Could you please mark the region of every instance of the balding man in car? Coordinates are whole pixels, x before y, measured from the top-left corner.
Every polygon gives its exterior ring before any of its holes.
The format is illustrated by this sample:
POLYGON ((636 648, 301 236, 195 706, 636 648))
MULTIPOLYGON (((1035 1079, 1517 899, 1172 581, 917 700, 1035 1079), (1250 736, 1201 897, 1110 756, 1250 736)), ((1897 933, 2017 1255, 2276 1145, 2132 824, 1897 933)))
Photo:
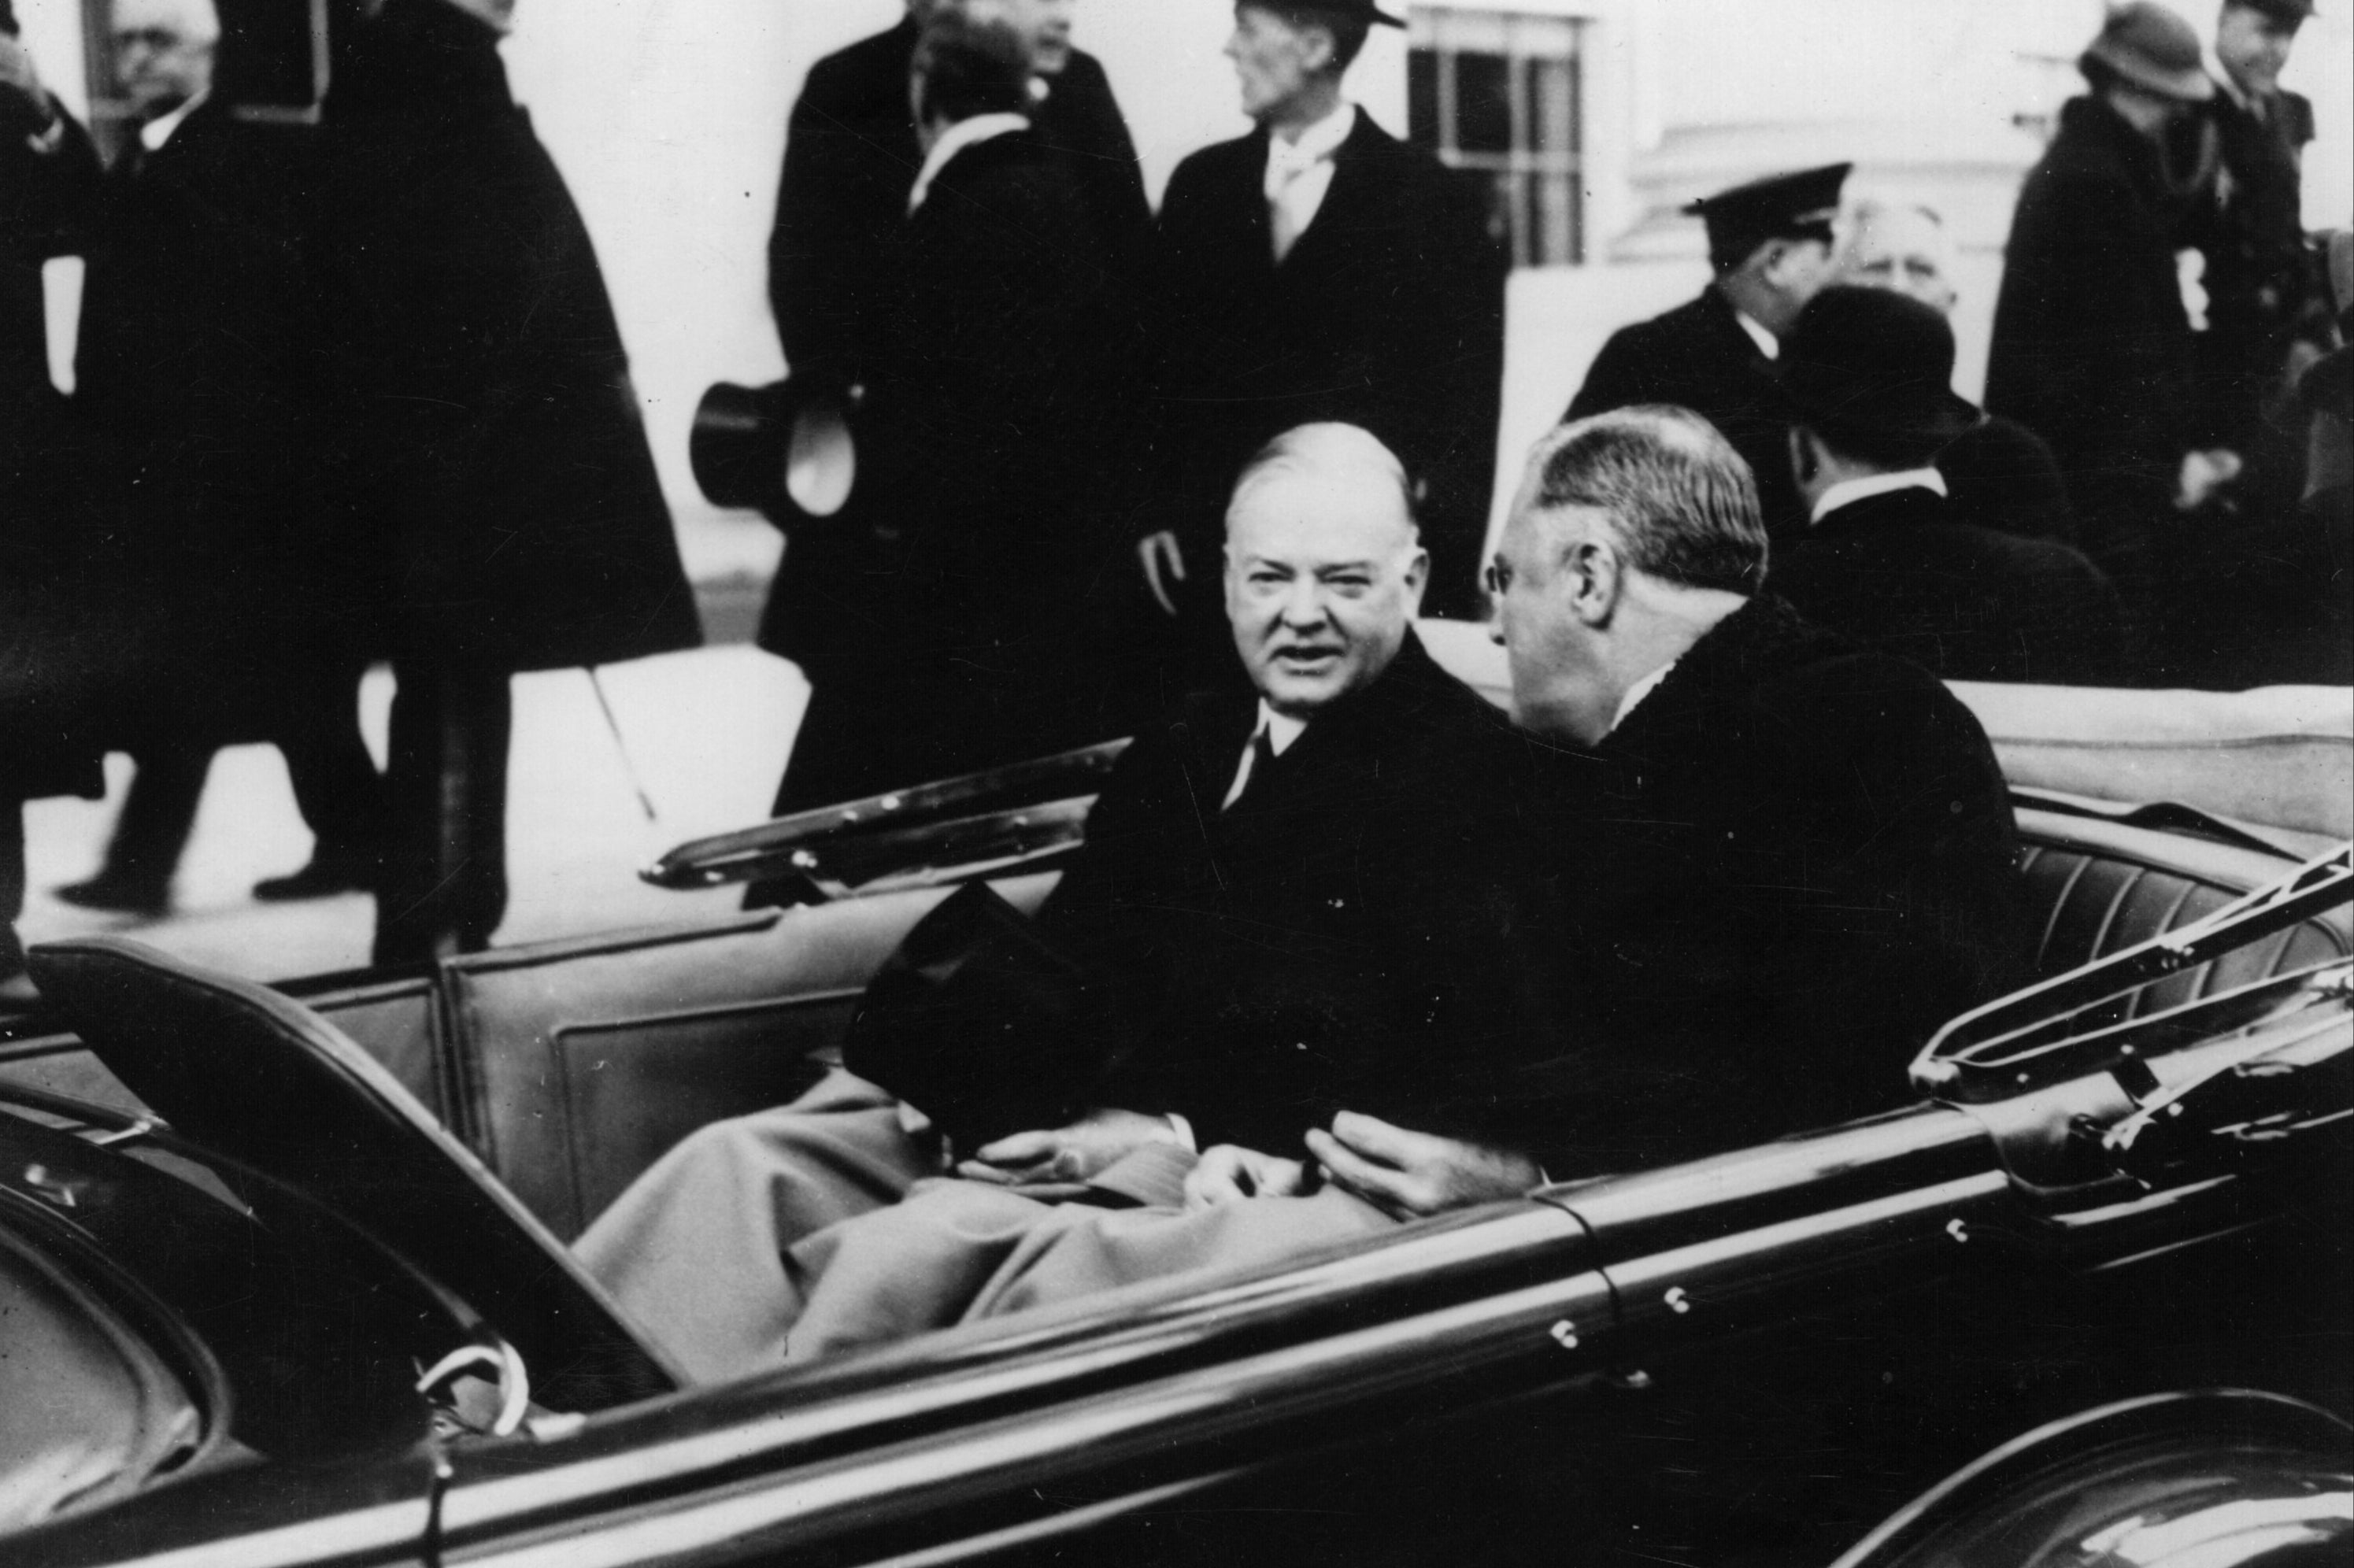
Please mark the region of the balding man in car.
POLYGON ((896 1259, 917 1289, 981 1255, 947 1263, 974 1225, 998 1231, 1056 1211, 1055 1199, 1177 1202, 1196 1147, 1285 1148, 1345 1107, 1499 1141, 1516 1106, 1492 1103, 1490 1057, 1514 1049, 1532 1005, 1511 953, 1524 917, 1512 903, 1496 748, 1511 744, 1503 716, 1431 662, 1410 628, 1428 573, 1399 459, 1362 429, 1321 423, 1279 436, 1245 471, 1229 507, 1225 594, 1235 646, 1251 685, 1193 698, 1145 730, 1119 762, 1089 817, 1087 844, 1039 921, 1108 1001, 1101 1082, 1072 1086, 1087 1114, 952 1153, 876 1086, 838 1073, 791 1107, 705 1128, 664 1158, 585 1234, 577 1249, 630 1311, 701 1376, 724 1376, 777 1363, 819 1274, 844 1303, 866 1256, 896 1259), (913 1182, 953 1171, 906 1240, 888 1216, 913 1182))
MULTIPOLYGON (((2009 978, 2017 944, 2010 890, 2014 824, 1990 747, 1970 713, 1924 671, 1812 626, 1763 589, 1766 545, 1748 468, 1714 428, 1684 409, 1644 405, 1570 424, 1538 444, 1494 564, 1495 637, 1507 647, 1522 744, 1506 754, 1519 853, 1463 867, 1521 909, 1509 940, 1513 961, 1554 988, 1526 1032, 1480 1043, 1421 1115, 1351 1097, 1297 1143, 1212 1147, 1187 1174, 1185 1207, 1090 1210, 924 1189, 896 1209, 815 1236, 794 1255, 811 1282, 788 1354, 796 1361, 1186 1271, 1254 1265, 1449 1209, 1522 1193, 1543 1179, 1622 1171, 1722 1150, 1900 1104, 1905 1059, 1944 1018, 1993 994, 2009 978), (1520 880, 1550 873, 1554 904, 1531 930, 1520 880)), ((1390 1102, 1435 1087, 1407 1073, 1390 1102)), ((1494 809, 1475 795, 1456 810, 1494 809)))

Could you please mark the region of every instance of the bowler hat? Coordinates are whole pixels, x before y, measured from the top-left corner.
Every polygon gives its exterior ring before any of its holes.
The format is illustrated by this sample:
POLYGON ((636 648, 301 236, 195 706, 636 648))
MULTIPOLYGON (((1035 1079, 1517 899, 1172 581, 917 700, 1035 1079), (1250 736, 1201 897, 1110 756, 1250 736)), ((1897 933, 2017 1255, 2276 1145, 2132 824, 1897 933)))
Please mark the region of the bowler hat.
POLYGON ((1844 181, 1853 165, 1843 163, 1799 171, 1776 174, 1692 201, 1681 210, 1703 218, 1708 232, 1712 260, 1721 268, 1736 266, 1766 240, 1786 238, 1830 239, 1844 181))
POLYGON ((2203 102, 2212 97, 2215 88, 2203 65, 2199 39, 2188 22, 2156 0, 2133 0, 2108 12, 2100 32, 2080 58, 2079 68, 2089 79, 2098 80, 2105 74, 2157 95, 2187 102, 2203 102))
POLYGON ((1802 310, 1773 367, 1791 417, 1837 444, 1843 435, 1870 443, 1889 440, 1910 445, 1942 446, 1978 424, 1980 411, 1950 389, 1956 355, 1955 338, 1944 315, 1934 307, 1890 291, 1836 285, 1819 291, 1802 310))

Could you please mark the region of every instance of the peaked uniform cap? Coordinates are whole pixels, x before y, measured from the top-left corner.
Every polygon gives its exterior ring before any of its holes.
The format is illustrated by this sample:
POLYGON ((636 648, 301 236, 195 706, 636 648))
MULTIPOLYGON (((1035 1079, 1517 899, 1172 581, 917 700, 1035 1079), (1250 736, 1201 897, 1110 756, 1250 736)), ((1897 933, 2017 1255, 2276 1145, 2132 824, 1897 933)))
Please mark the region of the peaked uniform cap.
POLYGON ((1737 265, 1766 241, 1776 238, 1819 238, 1828 243, 1840 205, 1841 187, 1853 164, 1843 163, 1770 175, 1691 202, 1681 210, 1702 218, 1707 228, 1712 260, 1721 268, 1737 265))

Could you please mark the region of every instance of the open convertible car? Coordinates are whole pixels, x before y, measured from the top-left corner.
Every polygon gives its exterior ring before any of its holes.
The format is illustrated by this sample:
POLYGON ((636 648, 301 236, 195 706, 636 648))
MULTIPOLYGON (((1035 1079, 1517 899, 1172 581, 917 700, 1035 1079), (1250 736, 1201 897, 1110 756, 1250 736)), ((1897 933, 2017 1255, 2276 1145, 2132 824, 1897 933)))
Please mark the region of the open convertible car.
POLYGON ((2348 750, 2170 737, 2187 774, 2128 736, 2038 760, 2030 723, 2004 745, 2026 846, 2019 870, 2041 926, 2037 980, 1913 1051, 1892 1044, 1887 1113, 1685 1165, 1568 1183, 1252 1274, 1191 1277, 716 1387, 692 1387, 569 1258, 564 1243, 666 1147, 705 1120, 787 1100, 820 1073, 871 972, 949 884, 984 874, 1023 905, 1044 897, 1116 746, 863 801, 680 848, 647 874, 677 885, 790 876, 803 901, 705 925, 490 951, 435 967, 261 988, 98 937, 43 948, 38 973, 67 1032, 0 1043, 0 1561, 14 1565, 945 1563, 986 1561, 2235 1565, 2354 1563, 2354 1282, 2348 1268, 2354 1122, 2354 849, 2327 837, 2348 750))

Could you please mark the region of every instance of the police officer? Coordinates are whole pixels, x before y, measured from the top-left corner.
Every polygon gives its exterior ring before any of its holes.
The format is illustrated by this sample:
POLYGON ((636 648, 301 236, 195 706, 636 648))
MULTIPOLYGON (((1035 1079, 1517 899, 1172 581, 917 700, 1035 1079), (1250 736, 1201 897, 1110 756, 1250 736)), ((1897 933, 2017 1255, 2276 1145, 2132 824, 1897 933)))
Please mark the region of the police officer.
POLYGON ((1655 319, 1619 330, 1606 343, 1564 418, 1572 420, 1636 404, 1671 403, 1697 411, 1723 432, 1752 469, 1768 532, 1785 535, 1805 523, 1786 456, 1785 423, 1767 367, 1802 308, 1830 278, 1833 227, 1850 164, 1840 164, 1760 179, 1693 202, 1683 210, 1704 219, 1714 277, 1698 298, 1655 319))

